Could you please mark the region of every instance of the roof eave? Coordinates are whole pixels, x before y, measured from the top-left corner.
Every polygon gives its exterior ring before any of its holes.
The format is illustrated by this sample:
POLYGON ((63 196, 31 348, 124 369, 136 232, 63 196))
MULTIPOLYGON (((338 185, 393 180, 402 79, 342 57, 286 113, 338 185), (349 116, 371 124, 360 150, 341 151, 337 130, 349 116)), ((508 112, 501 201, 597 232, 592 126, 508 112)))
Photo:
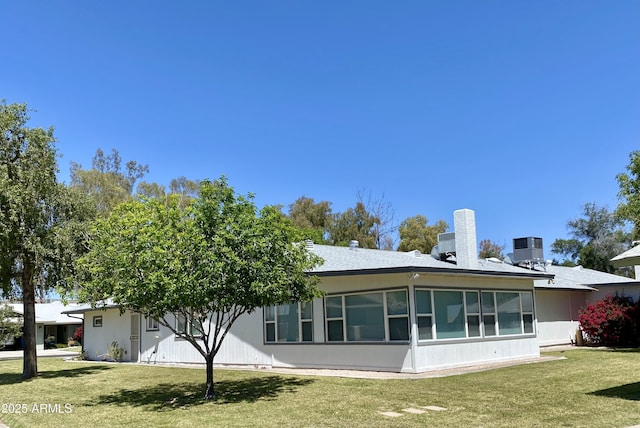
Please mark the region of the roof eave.
POLYGON ((406 266, 407 267, 376 268, 329 271, 320 271, 310 272, 310 274, 320 277, 346 276, 361 275, 407 273, 432 273, 450 275, 454 275, 500 277, 525 278, 532 279, 550 279, 555 278, 553 274, 540 273, 533 275, 526 272, 521 272, 483 271, 471 269, 460 269, 438 268, 406 266))

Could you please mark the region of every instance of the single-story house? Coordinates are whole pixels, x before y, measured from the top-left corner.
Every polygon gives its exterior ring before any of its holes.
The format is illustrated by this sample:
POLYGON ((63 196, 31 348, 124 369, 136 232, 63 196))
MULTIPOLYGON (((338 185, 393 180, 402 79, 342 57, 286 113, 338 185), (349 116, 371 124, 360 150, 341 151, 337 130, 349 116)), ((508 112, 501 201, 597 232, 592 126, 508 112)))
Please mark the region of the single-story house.
MULTIPOLYGON (((52 336, 56 337, 56 343, 67 343, 68 338, 72 337, 77 327, 82 326, 82 314, 74 315, 62 314, 66 310, 72 310, 82 306, 75 304, 66 305, 60 301, 54 301, 49 303, 35 303, 36 327, 36 340, 37 348, 42 349, 44 348, 45 339, 52 336)), ((9 303, 15 313, 21 316, 24 314, 23 303, 9 303)))
MULTIPOLYGON (((403 252, 363 249, 354 244, 349 247, 338 247, 306 243, 309 249, 325 261, 312 272, 320 278, 320 287, 327 295, 310 303, 295 303, 263 308, 239 318, 230 331, 214 361, 217 366, 290 367, 374 370, 414 373, 473 364, 539 357, 540 346, 572 342, 575 338, 578 312, 599 282, 615 283, 619 277, 596 278, 594 271, 548 266, 544 263, 531 263, 526 267, 490 259, 478 260, 474 211, 465 209, 454 212, 454 239, 443 240, 436 255, 422 254, 418 251, 403 252)), ((108 347, 113 341, 125 349, 125 360, 150 363, 203 363, 202 358, 191 345, 152 319, 127 311, 121 314, 118 306, 108 303, 99 308, 83 307, 64 311, 69 314, 84 314, 84 351, 89 358, 98 359, 107 354, 108 347)))

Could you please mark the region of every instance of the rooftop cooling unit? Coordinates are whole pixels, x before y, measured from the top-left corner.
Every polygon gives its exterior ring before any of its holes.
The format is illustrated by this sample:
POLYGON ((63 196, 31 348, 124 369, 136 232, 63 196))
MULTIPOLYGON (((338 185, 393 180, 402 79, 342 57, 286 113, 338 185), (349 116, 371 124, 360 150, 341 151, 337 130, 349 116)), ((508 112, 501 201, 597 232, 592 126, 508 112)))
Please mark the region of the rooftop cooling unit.
POLYGON ((446 233, 441 233, 437 235, 438 242, 437 246, 438 250, 438 253, 442 255, 451 254, 451 253, 455 254, 456 250, 455 241, 455 232, 450 232, 446 233))
POLYGON ((542 238, 532 237, 526 237, 524 238, 517 238, 513 240, 513 262, 515 263, 528 261, 539 262, 544 261, 542 242, 542 238))

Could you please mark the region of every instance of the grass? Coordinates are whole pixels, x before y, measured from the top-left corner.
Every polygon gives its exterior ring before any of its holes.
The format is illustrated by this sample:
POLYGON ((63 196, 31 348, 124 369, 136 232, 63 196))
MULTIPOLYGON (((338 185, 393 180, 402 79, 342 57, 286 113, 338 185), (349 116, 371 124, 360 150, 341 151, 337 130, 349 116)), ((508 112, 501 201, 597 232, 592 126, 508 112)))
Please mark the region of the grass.
POLYGON ((382 427, 392 426, 485 427, 622 427, 640 424, 640 350, 612 350, 578 349, 552 354, 566 356, 564 360, 522 365, 482 372, 439 378, 405 380, 380 380, 284 375, 263 371, 215 370, 217 397, 214 401, 202 401, 204 371, 200 369, 64 361, 44 358, 39 360, 40 377, 26 381, 21 380, 21 360, 0 361, 0 405, 27 404, 27 414, 0 413, 0 420, 11 427, 112 427, 147 426, 160 427, 253 426, 279 427, 296 426, 353 426, 382 427), (389 418, 378 413, 428 405, 444 407, 445 411, 389 418), (47 404, 61 413, 32 412, 34 405, 47 404), (65 414, 65 403, 71 411, 65 414))

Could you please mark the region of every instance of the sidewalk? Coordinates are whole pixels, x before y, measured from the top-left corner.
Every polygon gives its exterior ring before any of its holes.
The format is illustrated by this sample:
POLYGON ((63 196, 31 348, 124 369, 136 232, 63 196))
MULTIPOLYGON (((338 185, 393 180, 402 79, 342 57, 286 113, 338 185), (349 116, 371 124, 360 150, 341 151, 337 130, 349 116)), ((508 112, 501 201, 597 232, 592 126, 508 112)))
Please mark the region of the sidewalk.
MULTIPOLYGON (((80 355, 80 353, 75 351, 71 351, 64 348, 58 349, 37 349, 37 358, 46 357, 58 357, 60 358, 76 356, 80 355)), ((23 350, 12 350, 8 351, 0 351, 0 360, 22 359, 23 355, 23 350)), ((2 428, 1 424, 0 428, 2 428)))

